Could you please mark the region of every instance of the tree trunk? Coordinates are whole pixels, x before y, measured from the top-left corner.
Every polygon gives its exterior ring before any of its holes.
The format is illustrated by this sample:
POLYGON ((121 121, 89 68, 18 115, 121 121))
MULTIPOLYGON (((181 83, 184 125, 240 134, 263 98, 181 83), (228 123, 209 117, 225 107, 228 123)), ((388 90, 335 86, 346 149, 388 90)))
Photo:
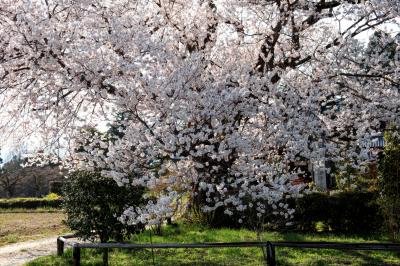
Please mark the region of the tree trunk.
POLYGON ((15 194, 15 189, 12 187, 7 187, 6 189, 7 193, 7 197, 10 198, 12 198, 15 194))

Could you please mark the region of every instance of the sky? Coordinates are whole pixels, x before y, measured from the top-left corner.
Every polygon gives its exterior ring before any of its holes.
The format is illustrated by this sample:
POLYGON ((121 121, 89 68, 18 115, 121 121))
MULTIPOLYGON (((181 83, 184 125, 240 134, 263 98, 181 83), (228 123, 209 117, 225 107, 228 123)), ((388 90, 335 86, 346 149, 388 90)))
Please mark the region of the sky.
MULTIPOLYGON (((9 140, 1 141, 2 144, 0 148, 0 157, 4 163, 10 160, 15 156, 23 154, 29 154, 41 149, 45 146, 46 139, 42 136, 38 134, 36 135, 32 135, 28 137, 24 137, 20 134, 16 134, 14 137, 10 137, 9 140)), ((107 131, 108 125, 111 121, 107 121, 99 121, 96 126, 97 129, 102 132, 107 131)))

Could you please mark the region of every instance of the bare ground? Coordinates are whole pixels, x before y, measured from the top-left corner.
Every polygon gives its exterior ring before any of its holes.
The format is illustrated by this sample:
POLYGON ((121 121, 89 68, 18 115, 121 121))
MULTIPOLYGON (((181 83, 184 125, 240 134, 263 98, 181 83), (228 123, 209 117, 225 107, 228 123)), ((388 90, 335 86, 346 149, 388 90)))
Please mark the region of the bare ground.
POLYGON ((56 236, 42 239, 23 242, 13 244, 0 247, 0 266, 15 266, 22 265, 27 262, 39 257, 49 255, 55 253, 57 249, 56 240, 56 236))
POLYGON ((48 213, 26 212, 24 213, 0 212, 0 247, 6 245, 37 239, 41 239, 52 236, 65 234, 68 230, 65 225, 63 225, 62 221, 66 216, 60 212, 48 213))
POLYGON ((15 266, 22 265, 25 263, 38 257, 48 255, 56 252, 56 241, 57 235, 62 235, 69 231, 62 222, 65 217, 64 213, 58 212, 47 213, 45 212, 4 212, 4 209, 0 214, 0 266, 15 266))

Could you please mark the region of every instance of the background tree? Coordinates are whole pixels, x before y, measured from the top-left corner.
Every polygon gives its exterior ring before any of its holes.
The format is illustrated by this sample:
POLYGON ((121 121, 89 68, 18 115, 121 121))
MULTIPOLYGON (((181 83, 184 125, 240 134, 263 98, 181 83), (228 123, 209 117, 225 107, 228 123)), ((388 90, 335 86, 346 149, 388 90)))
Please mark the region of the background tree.
POLYGON ((46 165, 40 165, 36 163, 33 163, 28 166, 26 163, 27 158, 23 158, 22 154, 17 154, 10 160, 3 165, 0 180, 0 188, 2 188, 1 192, 7 197, 39 197, 49 194, 50 182, 57 181, 62 182, 65 172, 61 171, 58 163, 53 163, 46 165))
MULTIPOLYGON (((366 78, 358 77, 358 81, 368 87, 371 80, 375 79, 374 75, 370 75, 366 73, 375 73, 379 72, 383 75, 396 71, 397 61, 400 55, 398 48, 400 41, 400 34, 389 34, 377 28, 369 38, 366 48, 359 49, 363 56, 360 65, 361 67, 359 76, 365 75, 366 78)), ((364 144, 360 144, 370 150, 364 156, 369 159, 364 161, 363 169, 344 162, 338 162, 335 168, 334 174, 336 174, 337 188, 341 190, 368 190, 372 191, 377 190, 377 179, 374 173, 375 165, 379 150, 383 147, 379 147, 374 152, 371 146, 371 141, 377 141, 385 130, 387 125, 386 118, 375 120, 377 134, 371 134, 369 139, 367 138, 364 144)), ((335 108, 338 112, 346 99, 342 94, 334 96, 324 104, 324 109, 328 108, 330 109, 335 108)), ((396 89, 400 84, 394 84, 396 89)))
POLYGON ((22 161, 20 157, 14 156, 9 162, 5 163, 1 169, 0 178, 0 186, 5 193, 6 193, 6 197, 10 198, 15 196, 16 195, 18 186, 21 184, 24 177, 21 173, 22 167, 21 165, 22 161))

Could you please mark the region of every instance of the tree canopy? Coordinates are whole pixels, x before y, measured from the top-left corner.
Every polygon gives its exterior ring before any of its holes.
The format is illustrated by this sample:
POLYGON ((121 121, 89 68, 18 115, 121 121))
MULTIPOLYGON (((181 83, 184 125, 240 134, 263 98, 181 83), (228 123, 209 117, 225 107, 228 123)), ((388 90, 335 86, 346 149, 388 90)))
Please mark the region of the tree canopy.
MULTIPOLYGON (((124 212, 130 223, 158 221, 155 217, 184 192, 203 202, 205 212, 222 206, 227 214, 254 209, 261 220, 268 204, 287 219, 293 212, 280 200, 299 193, 303 187, 290 182, 300 174, 290 163, 301 160, 344 161, 354 167, 362 164, 368 150, 361 144, 390 123, 400 124, 399 82, 399 41, 391 42, 393 54, 366 51, 364 43, 359 39, 366 33, 388 25, 396 27, 400 13, 400 2, 393 0, 377 0, 363 1, 341 0, 127 0, 110 1, 90 0, 26 1, 19 0, 0 2, 0 106, 5 114, 18 115, 19 120, 2 119, 2 130, 13 125, 35 124, 55 138, 80 132, 79 128, 97 117, 123 113, 129 117, 121 122, 121 138, 112 142, 91 135, 85 153, 80 153, 76 161, 93 162, 75 165, 90 171, 94 164, 107 169, 103 174, 113 177, 118 183, 153 187, 162 181, 168 188, 159 199, 144 208, 131 208, 124 212), (320 109, 333 97, 340 97, 340 108, 320 109), (141 177, 132 182, 126 176, 132 172, 141 177), (103 153, 98 145, 108 148, 103 153)), ((383 35, 380 41, 385 44, 392 37, 383 35)))

